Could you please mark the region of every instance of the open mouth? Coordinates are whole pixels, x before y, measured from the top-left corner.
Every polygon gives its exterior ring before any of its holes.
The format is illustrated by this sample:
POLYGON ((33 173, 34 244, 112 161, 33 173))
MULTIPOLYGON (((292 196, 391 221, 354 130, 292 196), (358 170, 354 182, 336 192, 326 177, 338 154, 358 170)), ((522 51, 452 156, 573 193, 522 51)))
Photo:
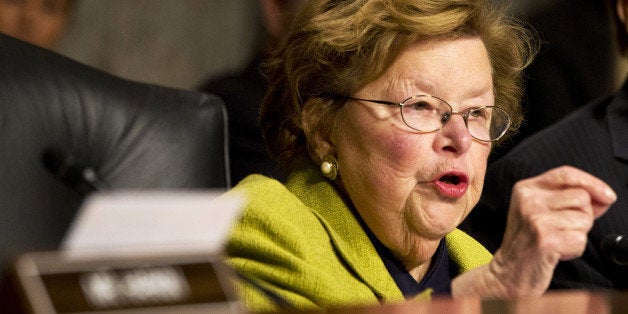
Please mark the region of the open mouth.
POLYGON ((464 181, 463 180, 460 176, 451 174, 447 174, 438 179, 440 180, 438 181, 443 182, 448 184, 457 185, 464 181))
POLYGON ((457 198, 462 197, 465 193, 468 187, 468 177, 463 173, 450 172, 444 174, 435 181, 434 183, 439 192, 444 196, 452 198, 457 198))

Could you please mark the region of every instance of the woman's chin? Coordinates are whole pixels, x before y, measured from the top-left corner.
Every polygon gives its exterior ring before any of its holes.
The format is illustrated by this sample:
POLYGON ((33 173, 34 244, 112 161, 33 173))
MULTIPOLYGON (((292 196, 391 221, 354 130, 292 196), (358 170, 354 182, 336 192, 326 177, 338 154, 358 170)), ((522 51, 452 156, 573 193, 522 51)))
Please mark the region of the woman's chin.
MULTIPOLYGON (((462 219, 465 215, 458 209, 439 207, 437 208, 427 209, 418 214, 408 216, 412 222, 412 229, 423 238, 434 240, 442 238, 454 230, 461 223, 462 219)), ((452 206, 444 206, 448 207, 452 206)))

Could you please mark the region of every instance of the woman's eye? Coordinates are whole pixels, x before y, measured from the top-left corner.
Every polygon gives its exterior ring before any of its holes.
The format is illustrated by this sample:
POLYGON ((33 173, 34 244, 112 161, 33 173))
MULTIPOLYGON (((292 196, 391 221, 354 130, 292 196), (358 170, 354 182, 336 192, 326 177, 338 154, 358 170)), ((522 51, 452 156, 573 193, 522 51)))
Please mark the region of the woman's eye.
POLYGON ((408 106, 411 110, 412 109, 420 111, 425 110, 429 110, 433 107, 429 103, 424 101, 420 101, 420 102, 413 103, 408 106))
POLYGON ((479 108, 481 109, 476 109, 470 110, 468 116, 470 117, 477 118, 481 118, 485 119, 487 118, 487 114, 486 110, 483 109, 485 108, 479 108))

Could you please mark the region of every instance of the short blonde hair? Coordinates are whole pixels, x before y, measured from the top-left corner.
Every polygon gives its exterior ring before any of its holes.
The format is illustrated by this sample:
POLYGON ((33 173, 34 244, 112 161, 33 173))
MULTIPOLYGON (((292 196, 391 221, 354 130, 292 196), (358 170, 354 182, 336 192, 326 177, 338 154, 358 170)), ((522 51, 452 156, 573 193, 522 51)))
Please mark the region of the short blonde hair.
MULTIPOLYGON (((330 95, 342 95, 349 96, 380 76, 409 45, 419 40, 431 38, 457 38, 467 36, 477 36, 482 39, 491 61, 494 85, 495 104, 508 112, 513 121, 510 132, 516 130, 522 121, 522 111, 520 101, 523 92, 522 83, 522 71, 532 61, 537 49, 536 40, 530 30, 506 14, 506 8, 495 6, 492 1, 474 0, 310 0, 296 18, 287 39, 268 64, 269 90, 261 107, 260 124, 269 150, 288 171, 308 158, 309 147, 302 120, 303 109, 308 106, 307 115, 314 115, 310 130, 328 138, 334 125, 334 113, 344 105, 344 101, 336 100, 330 95)), ((312 159, 318 163, 318 157, 311 155, 312 159)))

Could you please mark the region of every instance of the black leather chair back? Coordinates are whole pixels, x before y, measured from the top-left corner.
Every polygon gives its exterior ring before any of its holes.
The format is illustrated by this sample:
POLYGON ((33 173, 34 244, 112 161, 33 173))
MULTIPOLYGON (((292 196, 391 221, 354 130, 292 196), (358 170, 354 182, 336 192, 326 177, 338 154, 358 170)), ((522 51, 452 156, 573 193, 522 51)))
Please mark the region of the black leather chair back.
POLYGON ((0 34, 0 250, 1 266, 6 267, 9 258, 25 251, 56 249, 83 198, 81 194, 56 178, 43 166, 42 158, 45 150, 52 147, 72 158, 78 164, 93 168, 110 189, 197 189, 229 187, 226 110, 218 97, 195 92, 178 90, 130 81, 115 77, 56 54, 0 34))

